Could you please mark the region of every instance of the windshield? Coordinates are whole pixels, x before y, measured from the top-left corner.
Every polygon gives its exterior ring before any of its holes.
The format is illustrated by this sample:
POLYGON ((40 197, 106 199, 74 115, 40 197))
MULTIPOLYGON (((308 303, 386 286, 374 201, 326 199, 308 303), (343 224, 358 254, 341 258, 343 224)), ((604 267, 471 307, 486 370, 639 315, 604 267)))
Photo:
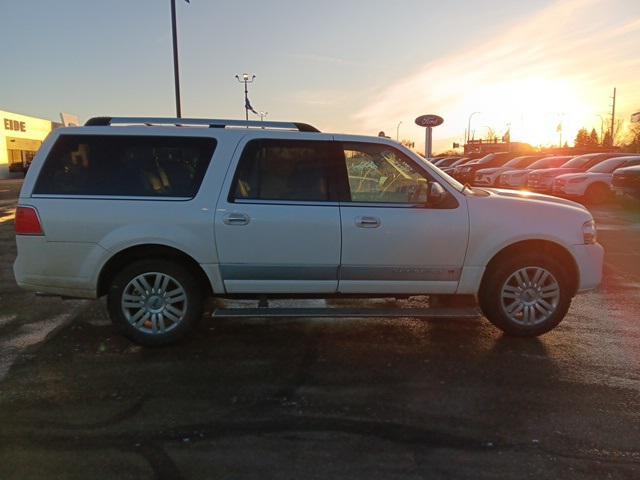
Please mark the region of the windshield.
POLYGON ((563 165, 562 164, 563 168, 579 168, 583 167, 599 155, 597 154, 589 154, 585 155, 582 155, 574 158, 568 162, 563 165))
POLYGON ((625 165, 630 164, 634 161, 640 161, 640 157, 634 157, 630 158, 626 157, 620 157, 607 160, 596 165, 587 170, 588 172, 597 173, 611 173, 615 170, 625 165))
POLYGON ((563 157, 550 157, 539 160, 531 164, 528 168, 531 169, 537 169, 554 167, 558 167, 564 165, 572 157, 563 157))
POLYGON ((510 160, 503 165, 506 167, 524 167, 530 164, 535 161, 537 157, 527 156, 524 156, 520 157, 516 157, 510 160))
POLYGON ((474 162, 472 163, 479 164, 483 164, 491 162, 494 158, 495 158, 496 154, 489 154, 485 156, 474 162))
POLYGON ((472 159, 466 158, 468 157, 464 157, 454 162, 450 165, 450 167, 454 167, 468 162, 472 159))

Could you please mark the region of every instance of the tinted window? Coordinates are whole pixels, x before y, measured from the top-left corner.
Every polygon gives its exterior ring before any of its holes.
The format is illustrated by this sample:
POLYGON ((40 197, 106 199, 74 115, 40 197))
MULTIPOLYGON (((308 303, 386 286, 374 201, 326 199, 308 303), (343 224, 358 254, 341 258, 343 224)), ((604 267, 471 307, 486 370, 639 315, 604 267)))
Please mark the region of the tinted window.
POLYGON ((249 142, 243 152, 236 172, 231 199, 247 199, 301 201, 321 201, 338 200, 334 194, 335 184, 332 180, 336 156, 330 142, 291 140, 262 139, 249 142))
POLYGON ((34 194, 130 196, 193 197, 197 192, 216 145, 216 141, 210 138, 109 135, 60 135, 45 161, 34 189, 34 194))
POLYGON ((351 197, 351 201, 358 202, 400 203, 424 204, 427 202, 428 182, 425 173, 403 154, 389 146, 378 144, 354 143, 343 144, 351 197))
POLYGON ((558 167, 562 165, 568 161, 572 157, 566 156, 562 156, 560 157, 550 157, 539 160, 531 164, 528 168, 531 169, 540 169, 545 168, 558 167))
POLYGON ((567 163, 563 165, 563 168, 581 168, 596 159, 600 157, 600 154, 588 154, 575 157, 567 163))
POLYGON ((593 167, 588 170, 589 172, 602 173, 611 173, 615 170, 619 168, 631 165, 634 165, 640 162, 640 158, 634 158, 622 157, 620 158, 613 158, 602 162, 593 167))
POLYGON ((541 157, 535 156, 524 156, 522 157, 517 157, 510 160, 503 165, 506 167, 514 167, 523 168, 531 164, 541 157))

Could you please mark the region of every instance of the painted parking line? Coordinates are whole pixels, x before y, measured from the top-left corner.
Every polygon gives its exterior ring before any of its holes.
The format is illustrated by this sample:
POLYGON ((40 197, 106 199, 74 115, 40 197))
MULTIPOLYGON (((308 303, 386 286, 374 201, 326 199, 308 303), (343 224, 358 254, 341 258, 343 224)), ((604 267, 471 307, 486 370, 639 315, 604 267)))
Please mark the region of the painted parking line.
MULTIPOLYGON (((82 307, 86 305, 87 301, 78 301, 78 303, 69 309, 69 311, 41 321, 29 323, 23 325, 13 333, 0 341, 0 382, 2 382, 13 364, 23 350, 45 340, 52 332, 69 324, 75 317, 82 307)), ((12 323, 16 319, 9 317, 5 319, 7 323, 12 323)))
POLYGON ((0 217, 0 224, 15 220, 15 209, 11 209, 7 215, 1 216, 0 217))

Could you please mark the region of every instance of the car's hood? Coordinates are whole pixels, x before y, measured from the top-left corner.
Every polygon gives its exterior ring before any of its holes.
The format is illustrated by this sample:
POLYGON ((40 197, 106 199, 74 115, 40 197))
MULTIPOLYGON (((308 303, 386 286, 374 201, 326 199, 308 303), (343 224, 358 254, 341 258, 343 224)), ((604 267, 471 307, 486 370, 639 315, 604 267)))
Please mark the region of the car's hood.
POLYGON ((551 176, 556 176, 564 174, 571 173, 582 172, 582 170, 575 168, 551 168, 547 169, 540 169, 531 171, 530 174, 536 175, 551 176))
POLYGON ((487 191, 492 195, 511 198, 519 202, 528 202, 532 201, 540 202, 568 207, 582 211, 587 212, 586 208, 578 203, 569 200, 548 195, 525 191, 490 188, 482 188, 487 191))
POLYGON ((467 196, 469 212, 471 235, 476 242, 489 235, 505 238, 517 238, 524 239, 533 238, 550 239, 566 245, 575 245, 583 243, 582 225, 586 222, 592 220, 592 216, 583 206, 571 201, 541 194, 489 188, 476 188, 472 190, 477 193, 467 196))

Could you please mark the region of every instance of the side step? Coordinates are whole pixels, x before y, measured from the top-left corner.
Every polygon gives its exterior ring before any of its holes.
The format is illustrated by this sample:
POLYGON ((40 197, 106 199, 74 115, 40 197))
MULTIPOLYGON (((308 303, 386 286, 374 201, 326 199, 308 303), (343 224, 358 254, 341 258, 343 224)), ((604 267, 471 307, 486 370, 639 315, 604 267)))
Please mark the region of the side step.
POLYGON ((358 318, 367 317, 371 318, 384 317, 437 318, 460 319, 479 318, 481 314, 478 308, 471 307, 453 308, 443 307, 421 308, 374 308, 368 307, 360 308, 279 308, 263 307, 264 308, 225 308, 213 310, 212 317, 219 318, 243 318, 252 317, 267 318, 280 317, 341 318, 358 318))

